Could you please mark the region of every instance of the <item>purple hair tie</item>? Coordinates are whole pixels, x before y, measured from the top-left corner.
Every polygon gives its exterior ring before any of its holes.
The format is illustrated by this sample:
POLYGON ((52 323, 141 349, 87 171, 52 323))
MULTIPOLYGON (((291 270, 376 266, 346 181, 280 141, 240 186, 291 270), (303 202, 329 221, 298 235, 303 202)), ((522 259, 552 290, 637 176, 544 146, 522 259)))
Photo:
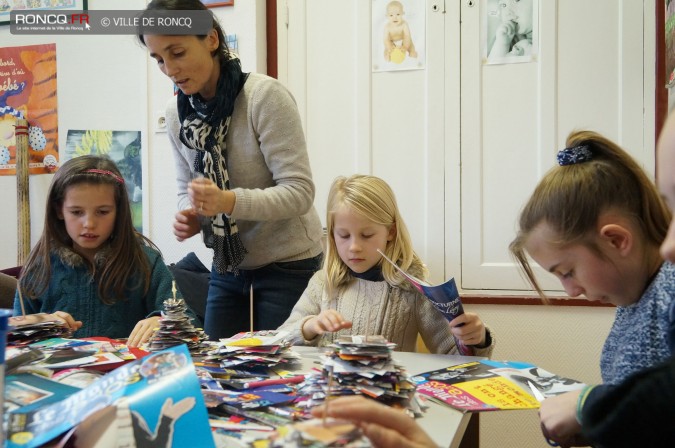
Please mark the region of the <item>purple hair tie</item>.
POLYGON ((99 169, 92 168, 85 171, 83 172, 88 173, 94 173, 104 175, 112 176, 115 180, 121 184, 125 184, 124 179, 113 172, 112 171, 99 169))
POLYGON ((563 166, 572 165, 589 161, 593 159, 593 153, 587 145, 580 145, 573 147, 564 149, 558 152, 557 157, 558 165, 563 166))

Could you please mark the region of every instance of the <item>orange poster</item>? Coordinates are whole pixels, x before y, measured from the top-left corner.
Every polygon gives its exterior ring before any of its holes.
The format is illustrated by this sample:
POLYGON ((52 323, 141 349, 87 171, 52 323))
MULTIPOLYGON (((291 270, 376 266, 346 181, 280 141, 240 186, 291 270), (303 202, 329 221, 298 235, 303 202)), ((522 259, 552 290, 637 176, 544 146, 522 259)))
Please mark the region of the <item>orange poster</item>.
POLYGON ((52 172, 56 169, 58 162, 58 132, 56 55, 55 44, 26 46, 0 48, 0 175, 14 175, 16 167, 16 142, 14 130, 17 118, 25 118, 29 124, 29 174, 42 174, 52 172))

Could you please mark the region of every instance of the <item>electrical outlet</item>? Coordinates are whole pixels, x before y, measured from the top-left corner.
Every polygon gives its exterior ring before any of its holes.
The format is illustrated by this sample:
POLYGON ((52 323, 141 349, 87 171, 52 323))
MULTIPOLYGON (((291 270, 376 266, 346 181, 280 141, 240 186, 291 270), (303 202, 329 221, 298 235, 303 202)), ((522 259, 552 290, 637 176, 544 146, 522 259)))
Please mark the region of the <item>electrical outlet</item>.
POLYGON ((154 124, 155 122, 155 131, 156 133, 167 132, 166 125, 166 119, 164 111, 159 111, 155 113, 154 124))

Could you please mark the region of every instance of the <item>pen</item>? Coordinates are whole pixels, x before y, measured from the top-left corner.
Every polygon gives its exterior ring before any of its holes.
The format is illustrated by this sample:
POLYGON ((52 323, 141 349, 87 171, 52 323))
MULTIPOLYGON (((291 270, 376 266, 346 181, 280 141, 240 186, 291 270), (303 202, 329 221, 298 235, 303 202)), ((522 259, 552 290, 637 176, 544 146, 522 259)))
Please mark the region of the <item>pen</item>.
POLYGON ((242 384, 242 388, 247 389, 260 387, 265 386, 273 385, 290 384, 299 383, 305 380, 305 375, 297 375, 297 376, 282 378, 269 379, 257 381, 254 381, 242 384))

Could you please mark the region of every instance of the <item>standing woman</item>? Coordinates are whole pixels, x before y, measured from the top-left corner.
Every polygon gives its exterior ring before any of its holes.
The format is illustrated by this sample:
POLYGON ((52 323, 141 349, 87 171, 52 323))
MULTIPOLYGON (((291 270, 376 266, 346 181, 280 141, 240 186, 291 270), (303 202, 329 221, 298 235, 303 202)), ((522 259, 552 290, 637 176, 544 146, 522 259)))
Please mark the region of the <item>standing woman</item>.
MULTIPOLYGON (((213 341, 249 329, 250 286, 253 290, 254 329, 275 329, 284 322, 322 260, 321 224, 313 204, 315 191, 300 117, 293 96, 277 80, 261 74, 242 72, 239 58, 228 50, 222 29, 214 16, 212 29, 205 35, 171 35, 139 34, 139 40, 145 45, 163 73, 171 79, 179 89, 178 94, 167 106, 166 116, 168 133, 173 149, 177 172, 179 212, 175 216, 174 233, 180 242, 202 231, 204 243, 215 251, 205 315, 205 331, 213 341)), ((198 0, 152 0, 145 11, 209 10, 198 0)))

